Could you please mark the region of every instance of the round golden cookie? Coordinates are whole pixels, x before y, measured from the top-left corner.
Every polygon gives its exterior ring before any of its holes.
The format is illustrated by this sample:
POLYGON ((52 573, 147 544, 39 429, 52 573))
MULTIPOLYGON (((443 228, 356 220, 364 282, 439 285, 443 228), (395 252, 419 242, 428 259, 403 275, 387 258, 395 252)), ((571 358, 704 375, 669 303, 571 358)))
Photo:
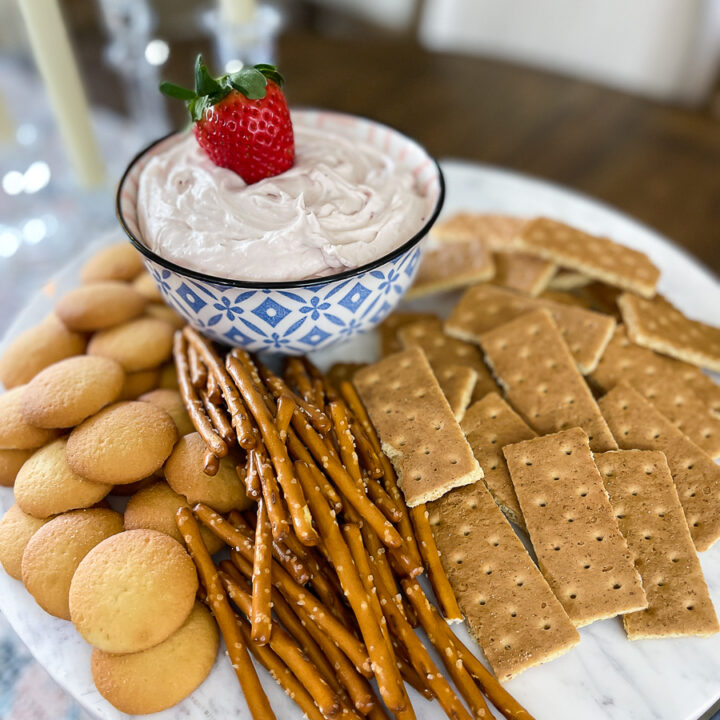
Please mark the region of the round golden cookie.
POLYGON ((155 281, 149 272, 142 272, 132 283, 133 289, 146 297, 151 302, 163 302, 163 297, 155 281))
POLYGON ((141 255, 128 242, 122 242, 110 246, 100 251, 87 261, 81 271, 81 278, 83 283, 88 283, 109 280, 113 280, 129 282, 134 280, 144 269, 141 255))
POLYGON ((31 537, 25 548, 22 559, 22 581, 28 591, 46 612, 61 619, 70 620, 68 598, 71 580, 80 562, 90 550, 106 538, 123 531, 123 516, 111 509, 91 508, 64 513, 50 520, 31 537))
POLYGON ((250 506, 251 502, 245 493, 244 487, 236 472, 236 459, 229 455, 220 459, 218 473, 214 476, 207 475, 203 470, 206 447, 199 433, 195 432, 181 438, 165 464, 165 476, 168 483, 173 490, 186 498, 190 506, 202 501, 222 514, 233 509, 243 510, 250 506))
POLYGON ((88 354, 112 358, 120 363, 127 372, 133 372, 155 368, 171 358, 174 328, 165 321, 150 317, 142 317, 96 333, 91 337, 87 350, 88 354))
POLYGON ((188 414, 179 391, 170 389, 159 388, 138 397, 139 401, 150 403, 162 408, 171 416, 177 428, 180 437, 195 431, 195 429, 188 414))
POLYGON ((178 389, 179 385, 178 384, 177 371, 174 362, 171 361, 161 366, 160 371, 159 388, 164 389, 178 389))
POLYGON ((135 482, 151 475, 160 469, 172 450, 178 436, 173 420, 163 409, 149 403, 129 401, 117 403, 105 408, 76 427, 69 436, 66 453, 69 466, 76 473, 92 481, 109 483, 117 485, 135 482))
POLYGON ((27 450, 5 449, 0 450, 0 486, 12 487, 15 481, 16 475, 26 460, 33 454, 34 450, 31 449, 27 450))
POLYGON ((159 480, 163 479, 160 474, 156 474, 136 482, 122 485, 115 485, 110 493, 114 496, 119 497, 129 497, 133 495, 137 492, 159 480))
POLYGON ((124 383, 125 373, 118 363, 108 358, 83 355, 66 359, 47 367, 39 373, 26 385, 22 398, 21 408, 24 419, 36 427, 51 428, 66 428, 75 426, 118 398, 124 383))
POLYGON ((145 313, 147 316, 166 321, 169 324, 175 329, 181 329, 187 324, 185 319, 169 306, 161 302, 153 302, 146 305, 145 313))
POLYGON ((46 523, 48 519, 38 519, 23 512, 18 505, 14 503, 0 520, 0 563, 9 575, 18 580, 22 580, 21 564, 24 550, 31 537, 46 523))
POLYGON ((160 368, 151 368, 151 369, 128 373, 126 375, 120 397, 123 400, 136 400, 138 396, 153 390, 157 388, 160 378, 160 368))
POLYGON ((0 359, 0 382, 8 389, 27 383, 31 379, 42 369, 60 360, 84 353, 86 346, 86 336, 68 330, 55 315, 51 314, 42 323, 22 333, 10 343, 0 359))
POLYGON ((72 622, 87 642, 107 652, 116 653, 138 652, 154 646, 166 639, 185 622, 194 604, 198 583, 195 565, 182 545, 165 533, 141 529, 127 531, 111 536, 92 549, 79 564, 70 585, 69 602, 72 622))
POLYGON ((166 640, 154 647, 138 653, 119 655, 93 649, 91 656, 91 670, 94 682, 100 694, 120 711, 133 715, 153 713, 172 707, 189 695, 205 680, 214 665, 219 645, 219 636, 216 623, 208 610, 197 601, 185 623, 166 640))
POLYGON ((25 420, 22 411, 22 403, 26 385, 14 387, 0 396, 0 449, 11 449, 24 450, 38 448, 44 445, 56 437, 58 433, 54 430, 41 428, 32 425, 25 420))
POLYGON ((36 451, 26 462, 17 474, 14 487, 15 500, 24 512, 39 518, 43 518, 75 509, 91 507, 108 495, 112 488, 111 484, 90 481, 75 473, 69 466, 66 459, 67 438, 61 438, 36 451))
MULTIPOLYGON (((161 480, 140 490, 129 499, 124 515, 124 524, 126 530, 146 528, 165 533, 182 543, 183 539, 176 523, 176 513, 182 507, 189 507, 184 497, 173 491, 165 481, 161 480)), ((210 554, 214 554, 224 547, 224 543, 205 527, 201 527, 201 534, 210 554)))
POLYGON ((55 307, 55 311, 59 318, 69 329, 81 332, 91 332, 114 326, 132 319, 142 314, 148 302, 146 297, 124 282, 112 281, 105 281, 85 285, 72 290, 61 298, 55 307))

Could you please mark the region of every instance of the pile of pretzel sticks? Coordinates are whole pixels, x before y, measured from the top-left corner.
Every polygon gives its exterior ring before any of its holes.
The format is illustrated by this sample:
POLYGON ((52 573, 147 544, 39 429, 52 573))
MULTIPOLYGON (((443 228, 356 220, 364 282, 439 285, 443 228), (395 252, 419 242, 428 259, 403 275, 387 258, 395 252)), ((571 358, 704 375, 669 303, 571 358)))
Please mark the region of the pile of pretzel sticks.
POLYGON ((428 700, 436 699, 452 720, 491 717, 483 693, 506 718, 529 720, 530 716, 456 637, 445 620, 461 620, 454 596, 441 567, 424 508, 414 509, 410 518, 393 471, 364 408, 350 382, 335 388, 307 359, 288 359, 282 379, 243 350, 233 349, 223 358, 207 340, 188 327, 175 335, 174 352, 181 392, 192 421, 208 447, 204 465, 209 476, 217 469, 218 459, 232 453, 248 495, 257 501, 256 512, 219 514, 203 504, 179 511, 176 521, 198 570, 204 598, 215 615, 253 718, 275 718, 249 657, 250 651, 309 718, 387 718, 385 707, 402 720, 416 717, 404 683, 411 685, 428 700), (202 540, 198 523, 202 523, 230 547, 230 557, 216 567, 202 540), (422 626, 466 706, 435 664, 413 628, 422 626), (416 579, 426 566, 444 619, 416 579), (382 704, 369 681, 375 678, 382 704))

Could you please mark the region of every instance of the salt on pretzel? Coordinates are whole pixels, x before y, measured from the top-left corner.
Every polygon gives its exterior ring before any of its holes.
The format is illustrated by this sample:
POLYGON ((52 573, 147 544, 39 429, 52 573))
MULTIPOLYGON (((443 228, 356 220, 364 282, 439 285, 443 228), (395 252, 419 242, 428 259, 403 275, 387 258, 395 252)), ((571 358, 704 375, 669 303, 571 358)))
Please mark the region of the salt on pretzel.
POLYGON ((424 503, 409 510, 419 548, 428 576, 432 588, 441 612, 447 623, 463 622, 463 616, 458 604, 452 587, 443 568, 428 518, 428 512, 424 503))
POLYGON ((215 374, 209 372, 208 374, 206 386, 207 391, 210 398, 213 402, 221 402, 223 399, 223 395, 217 380, 215 374))
POLYGON ((296 471, 307 497, 324 544, 330 554, 332 562, 347 598, 354 612, 370 658, 381 696, 390 710, 396 712, 405 711, 409 704, 402 680, 393 657, 389 651, 379 624, 369 604, 369 599, 330 506, 315 482, 308 466, 301 463, 296 463, 296 471))
POLYGON ((396 523, 402 519, 402 514, 395 501, 375 479, 367 476, 364 481, 368 495, 375 504, 380 508, 383 513, 391 522, 396 523))
POLYGON ((248 450, 246 456, 244 472, 241 477, 245 486, 245 490, 248 497, 256 501, 261 497, 262 491, 259 474, 257 468, 256 461, 254 455, 255 450, 248 450))
POLYGON ((271 603, 271 596, 272 534, 264 500, 260 499, 257 506, 257 517, 254 541, 254 552, 252 582, 252 602, 249 617, 251 624, 251 637, 254 642, 260 645, 266 644, 270 640, 272 630, 271 603))
POLYGON ((203 472, 209 476, 215 476, 219 470, 219 459, 209 448, 205 453, 203 459, 203 472))
POLYGON ((321 408, 325 405, 327 400, 334 399, 328 396, 327 378, 306 356, 302 356, 301 361, 305 368, 307 373, 311 379, 315 391, 316 405, 321 408))
POLYGON ((255 462, 255 467, 260 483, 261 490, 271 524, 271 530, 273 538, 281 540, 288 536, 290 532, 290 521, 282 499, 275 475, 264 447, 260 443, 250 452, 255 462))
POLYGON ((318 406, 318 401, 315 394, 315 388, 311 379, 302 361, 299 358, 291 357, 286 360, 285 371, 285 377, 289 384, 294 386, 305 401, 318 406))
POLYGON ((296 480, 288 453, 264 399, 251 376, 238 358, 231 355, 227 358, 226 367, 255 420, 274 467, 278 482, 283 491, 295 532, 302 543, 311 546, 317 544, 319 538, 312 524, 312 519, 300 485, 296 480))
POLYGON ((281 395, 277 401, 277 409, 275 419, 276 426, 282 441, 286 443, 288 431, 294 411, 297 406, 294 399, 288 395, 281 395))
POLYGON ((350 415, 350 428, 354 438, 356 447, 361 464, 369 476, 375 479, 380 479, 384 477, 384 472, 381 461, 376 452, 362 426, 353 415, 350 415))
POLYGON ((200 534, 200 528, 189 508, 181 507, 176 514, 176 523, 187 547, 189 553, 195 564, 211 608, 227 646, 227 651, 254 720, 276 720, 266 695, 248 653, 247 645, 239 629, 236 616, 231 607, 215 566, 200 534))
POLYGON ((207 414, 217 432, 223 439, 230 448, 236 443, 236 436, 225 410, 220 404, 212 401, 206 389, 200 390, 200 396, 207 414))
POLYGON ((195 348, 191 345, 188 349, 188 358, 190 377, 193 387, 199 391, 205 389, 208 377, 207 369, 200 359, 195 348))
POLYGON ((191 382, 190 374, 187 356, 188 349, 187 342, 181 331, 177 331, 174 336, 173 349, 173 355, 178 377, 178 386, 185 406, 192 423, 201 436, 209 451, 217 457, 225 457, 229 450, 227 444, 217 433, 205 412, 203 404, 191 382))

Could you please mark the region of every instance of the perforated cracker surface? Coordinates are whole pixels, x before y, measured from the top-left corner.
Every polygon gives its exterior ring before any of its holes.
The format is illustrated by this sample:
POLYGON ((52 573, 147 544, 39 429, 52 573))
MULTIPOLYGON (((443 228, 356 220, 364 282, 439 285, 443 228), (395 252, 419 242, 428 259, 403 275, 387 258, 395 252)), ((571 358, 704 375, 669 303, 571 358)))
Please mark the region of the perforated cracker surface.
POLYGON ((660 296, 647 300, 625 292, 617 301, 630 337, 634 342, 662 353, 695 365, 720 372, 720 329, 688 318, 670 303, 660 296))
POLYGON ((525 251, 535 253, 566 268, 580 272, 588 277, 650 297, 654 295, 660 272, 645 254, 632 249, 604 237, 594 236, 559 222, 546 218, 538 218, 526 224, 512 242, 516 247, 525 251))
POLYGON ((698 551, 707 550, 720 536, 720 468, 709 455, 696 445, 632 387, 625 383, 620 383, 597 402, 621 448, 630 449, 659 450, 665 453, 693 540, 698 551))
POLYGON ((471 287, 465 292, 445 323, 445 330, 450 336, 476 343, 481 335, 528 312, 544 308, 550 311, 581 372, 585 374, 593 371, 609 340, 615 325, 613 318, 578 307, 574 307, 524 295, 492 285, 486 284, 471 287))
POLYGON ((713 634, 720 629, 716 615, 665 456, 658 451, 622 450, 595 455, 595 459, 621 531, 635 559, 635 566, 641 576, 648 601, 648 609, 622 616, 628 638, 633 639, 713 634))
POLYGON ((581 426, 589 435, 591 448, 596 451, 617 449, 617 445, 585 381, 579 373, 559 332, 547 310, 540 310, 524 315, 479 337, 488 363, 504 389, 510 403, 538 433, 544 434, 581 426))
POLYGON ((410 312, 398 311, 390 314, 385 319, 378 327, 378 331, 380 344, 380 353, 381 357, 400 351, 403 347, 398 339, 397 334, 400 328, 406 325, 421 321, 441 327, 441 320, 435 315, 431 313, 419 312, 410 312))
POLYGON ((477 238, 487 240, 492 248, 500 248, 508 245, 514 236, 518 234, 526 222, 523 218, 499 214, 492 214, 470 213, 465 212, 456 214, 435 224, 430 231, 430 235, 433 240, 444 242, 460 242, 477 238))
POLYGON ((466 413, 461 425, 476 458, 483 469, 485 483, 496 502, 508 519, 524 528, 524 520, 502 451, 503 446, 535 437, 535 433, 510 407, 497 393, 490 393, 483 399, 473 404, 466 413))
POLYGON ((428 506, 429 519, 444 568, 472 633, 482 648, 496 676, 503 681, 530 667, 552 659, 568 650, 579 642, 579 635, 522 544, 482 483, 478 482, 470 486, 453 490, 428 506))
POLYGON ((493 282, 498 285, 535 296, 542 292, 546 287, 556 271, 556 265, 550 261, 545 260, 529 254, 516 252, 497 252, 494 254, 495 272, 493 282))
POLYGON ((354 383, 380 436, 383 448, 394 465, 407 505, 411 507, 438 498, 452 488, 468 484, 481 479, 483 474, 423 352, 418 348, 412 348, 388 357, 355 373, 354 383))
POLYGON ((640 578, 634 567, 632 556, 620 531, 591 452, 586 433, 580 428, 573 429, 507 446, 503 450, 540 568, 553 591, 576 626, 582 626, 597 620, 645 608, 647 603, 640 578))

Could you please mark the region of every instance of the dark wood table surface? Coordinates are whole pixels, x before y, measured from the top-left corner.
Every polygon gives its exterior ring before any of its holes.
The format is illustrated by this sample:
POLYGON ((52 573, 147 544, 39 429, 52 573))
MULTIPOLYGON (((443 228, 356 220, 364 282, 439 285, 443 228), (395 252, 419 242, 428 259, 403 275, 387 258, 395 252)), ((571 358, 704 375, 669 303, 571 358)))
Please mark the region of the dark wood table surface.
MULTIPOLYGON (((411 40, 385 37, 326 37, 306 31, 289 31, 280 39, 279 62, 287 78, 287 93, 292 104, 325 107, 367 116, 391 125, 416 138, 436 157, 464 158, 497 165, 555 181, 614 205, 674 240, 720 274, 720 121, 707 110, 691 110, 665 105, 592 84, 515 65, 465 56, 428 52, 411 40)), ((189 43, 174 47, 166 74, 173 80, 189 83, 193 57, 203 44, 189 43)), ((182 107, 173 109, 178 123, 185 122, 182 107)))

